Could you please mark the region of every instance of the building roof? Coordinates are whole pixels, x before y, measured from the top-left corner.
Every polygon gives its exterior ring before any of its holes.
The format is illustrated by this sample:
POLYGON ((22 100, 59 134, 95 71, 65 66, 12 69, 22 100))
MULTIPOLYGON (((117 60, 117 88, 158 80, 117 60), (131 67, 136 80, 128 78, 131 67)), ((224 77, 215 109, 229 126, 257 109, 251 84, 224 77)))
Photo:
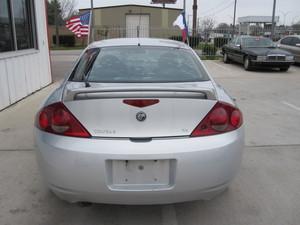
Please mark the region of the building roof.
MULTIPOLYGON (((247 16, 243 17, 239 17, 238 20, 239 23, 272 23, 272 16, 247 16)), ((275 18, 275 22, 278 23, 279 21, 279 16, 276 16, 275 18)))
POLYGON ((154 46, 167 47, 180 48, 187 49, 190 47, 182 42, 166 39, 146 38, 118 38, 116 39, 110 39, 94 42, 88 46, 90 47, 88 48, 98 48, 107 47, 128 46, 139 46, 137 45, 144 46, 154 46))
MULTIPOLYGON (((181 11, 184 9, 180 8, 173 8, 167 7, 163 8, 163 7, 158 5, 158 6, 143 5, 135 4, 126 4, 122 5, 118 5, 108 6, 98 7, 94 7, 94 9, 104 9, 109 8, 126 7, 134 6, 137 7, 141 7, 152 8, 163 9, 174 10, 181 11)), ((92 8, 82 8, 84 9, 79 9, 80 11, 89 10, 92 8)))

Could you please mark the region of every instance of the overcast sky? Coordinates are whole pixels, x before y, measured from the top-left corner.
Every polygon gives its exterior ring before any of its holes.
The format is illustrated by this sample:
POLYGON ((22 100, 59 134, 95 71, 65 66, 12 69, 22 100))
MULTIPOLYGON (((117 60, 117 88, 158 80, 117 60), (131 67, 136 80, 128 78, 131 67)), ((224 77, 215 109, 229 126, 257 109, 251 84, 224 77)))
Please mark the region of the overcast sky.
MULTIPOLYGON (((208 16, 213 17, 218 23, 223 22, 232 23, 233 17, 233 12, 234 0, 198 0, 198 16, 201 19, 208 16)), ((237 17, 253 15, 268 16, 272 15, 273 0, 237 0, 237 17)), ((280 24, 283 24, 286 19, 286 24, 290 24, 294 22, 300 21, 300 0, 277 0, 277 16, 280 16, 280 24)), ((151 0, 94 0, 94 7, 128 4, 135 4, 150 5, 151 0)), ((90 7, 90 0, 78 0, 77 8, 86 8, 90 7)), ((193 0, 186 0, 187 4, 187 15, 189 15, 189 19, 191 20, 193 0)), ((173 5, 167 5, 167 7, 183 8, 183 0, 177 0, 177 4, 173 5)))

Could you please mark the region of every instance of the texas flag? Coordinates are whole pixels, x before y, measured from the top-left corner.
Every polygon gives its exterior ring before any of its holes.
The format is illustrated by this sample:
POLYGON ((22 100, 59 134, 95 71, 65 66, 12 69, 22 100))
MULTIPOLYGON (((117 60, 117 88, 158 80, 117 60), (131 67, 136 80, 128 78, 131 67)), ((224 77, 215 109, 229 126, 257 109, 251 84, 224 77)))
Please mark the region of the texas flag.
POLYGON ((177 18, 174 22, 173 25, 173 26, 177 26, 181 29, 182 33, 182 38, 183 42, 186 42, 188 35, 188 28, 186 23, 185 14, 183 11, 177 18))

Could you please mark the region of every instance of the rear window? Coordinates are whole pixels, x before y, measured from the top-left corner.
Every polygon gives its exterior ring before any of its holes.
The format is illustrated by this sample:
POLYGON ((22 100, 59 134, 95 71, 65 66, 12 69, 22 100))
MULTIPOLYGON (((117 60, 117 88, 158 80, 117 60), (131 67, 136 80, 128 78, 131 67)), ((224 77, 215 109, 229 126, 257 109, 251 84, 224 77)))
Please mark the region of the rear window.
POLYGON ((248 38, 243 38, 243 45, 244 47, 261 48, 275 47, 275 43, 271 40, 267 38, 257 37, 246 37, 248 38))
POLYGON ((100 50, 93 63, 89 69, 80 69, 80 65, 75 70, 88 71, 81 77, 85 77, 85 80, 90 82, 113 83, 149 83, 176 82, 196 82, 210 80, 204 69, 199 62, 197 57, 189 50, 175 48, 171 48, 130 46, 131 47, 109 47, 100 49, 100 50))

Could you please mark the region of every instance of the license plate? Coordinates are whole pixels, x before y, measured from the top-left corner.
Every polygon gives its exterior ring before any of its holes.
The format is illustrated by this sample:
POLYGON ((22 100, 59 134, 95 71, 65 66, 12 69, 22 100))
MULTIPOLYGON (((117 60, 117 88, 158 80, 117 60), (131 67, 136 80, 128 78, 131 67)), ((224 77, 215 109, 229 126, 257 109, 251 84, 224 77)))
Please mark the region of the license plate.
POLYGON ((109 181, 111 189, 138 189, 142 190, 162 188, 166 188, 171 187, 174 183, 174 169, 175 165, 174 160, 111 160, 109 168, 110 168, 109 177, 110 177, 109 181))

